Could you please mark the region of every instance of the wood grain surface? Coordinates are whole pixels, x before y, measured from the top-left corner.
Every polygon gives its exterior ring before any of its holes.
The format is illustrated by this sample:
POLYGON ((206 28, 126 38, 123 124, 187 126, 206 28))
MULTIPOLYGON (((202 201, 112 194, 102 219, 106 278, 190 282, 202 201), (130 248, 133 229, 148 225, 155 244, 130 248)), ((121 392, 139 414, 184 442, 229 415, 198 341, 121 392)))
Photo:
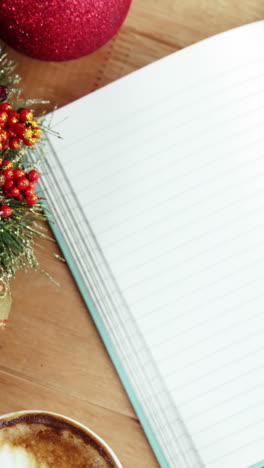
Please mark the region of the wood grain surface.
MULTIPOLYGON (((42 250, 39 255, 40 266, 60 282, 60 288, 50 282, 42 275, 33 271, 28 273, 20 272, 12 283, 13 303, 10 323, 6 331, 1 333, 0 348, 0 413, 24 409, 43 409, 55 411, 77 419, 88 426, 100 435, 111 445, 123 464, 124 468, 154 468, 158 466, 142 430, 78 291, 67 266, 42 250)), ((129 14, 119 33, 107 44, 95 53, 77 60, 61 63, 43 62, 25 57, 8 48, 10 57, 18 61, 18 70, 23 78, 23 86, 27 97, 44 98, 50 101, 49 109, 66 104, 172 52, 222 31, 263 18, 264 14, 264 0, 133 0, 129 14)), ((48 246, 53 250, 59 249, 51 241, 48 246)))

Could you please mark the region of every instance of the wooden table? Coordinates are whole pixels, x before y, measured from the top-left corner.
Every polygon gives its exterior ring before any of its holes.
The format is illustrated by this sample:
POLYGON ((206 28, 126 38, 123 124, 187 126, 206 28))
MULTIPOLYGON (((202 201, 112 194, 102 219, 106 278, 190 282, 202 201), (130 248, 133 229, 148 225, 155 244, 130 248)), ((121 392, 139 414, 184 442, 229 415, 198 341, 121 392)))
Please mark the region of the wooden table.
MULTIPOLYGON (((43 252, 39 255, 40 265, 62 284, 60 288, 51 283, 42 275, 33 271, 27 274, 20 272, 14 281, 12 287, 14 301, 11 316, 11 321, 6 331, 1 333, 0 352, 0 413, 23 409, 44 409, 62 413, 79 420, 101 435, 112 447, 126 468, 154 468, 158 466, 124 391, 67 267, 47 253, 43 252)), ((94 54, 77 60, 64 63, 45 63, 25 57, 10 50, 10 56, 19 62, 18 71, 22 74, 25 93, 28 97, 38 97, 50 100, 50 107, 63 105, 161 57, 204 38, 236 26, 264 18, 264 0, 202 0, 134 0, 128 18, 118 34, 106 45, 94 54)), ((50 245, 51 249, 56 249, 56 245, 50 245)))

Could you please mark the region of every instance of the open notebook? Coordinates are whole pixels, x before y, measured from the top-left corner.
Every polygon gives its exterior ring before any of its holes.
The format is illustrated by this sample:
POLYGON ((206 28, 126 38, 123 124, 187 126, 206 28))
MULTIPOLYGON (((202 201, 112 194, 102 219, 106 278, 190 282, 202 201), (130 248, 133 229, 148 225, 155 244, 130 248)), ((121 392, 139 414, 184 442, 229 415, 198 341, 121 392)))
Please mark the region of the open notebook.
POLYGON ((264 22, 258 22, 219 35, 178 52, 56 111, 53 122, 63 139, 50 138, 47 173, 42 179, 48 203, 52 207, 56 224, 55 233, 77 282, 162 467, 179 468, 243 468, 264 466, 264 415, 264 67, 264 22))

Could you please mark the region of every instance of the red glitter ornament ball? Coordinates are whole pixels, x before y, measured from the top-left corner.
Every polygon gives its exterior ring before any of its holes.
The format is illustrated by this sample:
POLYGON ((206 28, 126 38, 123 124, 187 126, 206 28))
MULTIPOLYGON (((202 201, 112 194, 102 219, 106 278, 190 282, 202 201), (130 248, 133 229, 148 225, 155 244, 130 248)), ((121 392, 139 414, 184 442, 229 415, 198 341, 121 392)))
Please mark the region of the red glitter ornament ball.
POLYGON ((29 56, 43 60, 60 61, 74 59, 92 52, 108 41, 118 30, 125 18, 132 0, 7 0, 3 0, 1 4, 0 25, 0 36, 4 41, 17 50, 29 56))

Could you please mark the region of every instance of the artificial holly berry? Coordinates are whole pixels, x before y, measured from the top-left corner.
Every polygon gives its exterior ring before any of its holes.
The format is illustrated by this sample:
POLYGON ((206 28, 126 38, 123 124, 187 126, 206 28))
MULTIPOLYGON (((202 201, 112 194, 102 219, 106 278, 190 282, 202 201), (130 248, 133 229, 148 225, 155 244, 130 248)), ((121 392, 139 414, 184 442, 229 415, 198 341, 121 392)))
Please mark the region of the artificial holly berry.
POLYGON ((32 138, 33 136, 33 131, 30 127, 26 127, 25 125, 25 129, 23 133, 24 134, 21 134, 22 139, 23 137, 23 141, 26 140, 28 140, 32 138))
POLYGON ((42 130, 38 127, 35 127, 33 130, 33 137, 36 138, 40 138, 42 134, 42 130))
POLYGON ((6 102, 7 103, 1 103, 0 106, 0 111, 3 111, 8 113, 9 112, 13 109, 12 108, 11 104, 6 102))
POLYGON ((12 169, 13 167, 13 162, 10 160, 4 160, 2 164, 2 168, 3 170, 8 169, 12 169))
POLYGON ((4 149, 7 143, 7 139, 5 138, 5 134, 2 134, 2 130, 4 132, 5 130, 0 128, 0 143, 1 149, 4 149))
POLYGON ((7 205, 1 205, 0 208, 0 216, 5 217, 9 217, 12 213, 12 208, 7 205))
POLYGON ((15 169, 13 172, 13 176, 15 180, 19 180, 18 179, 25 176, 25 171, 19 168, 15 169))
POLYGON ((2 144, 6 142, 8 138, 8 133, 6 129, 2 128, 0 130, 0 140, 2 144))
POLYGON ((15 197, 17 199, 15 200, 21 201, 25 199, 25 196, 21 191, 19 195, 15 197))
POLYGON ((34 194, 26 195, 26 202, 30 205, 35 205, 37 203, 38 199, 37 195, 33 193, 34 194))
POLYGON ((26 177, 23 177, 19 178, 16 184, 16 185, 20 190, 24 190, 28 188, 29 186, 29 181, 26 177))
POLYGON ((5 181, 3 185, 3 187, 5 190, 9 190, 14 184, 14 181, 12 179, 9 179, 5 180, 5 181))
POLYGON ((27 138, 23 138, 23 143, 24 141, 25 145, 30 146, 36 145, 35 144, 37 141, 37 139, 32 136, 33 137, 27 138))
POLYGON ((32 182, 34 182, 38 180, 40 176, 38 171, 36 170, 30 170, 27 174, 28 179, 32 182))
POLYGON ((8 126, 13 127, 19 122, 19 116, 17 112, 12 110, 8 113, 8 117, 7 122, 8 126))
POLYGON ((35 195, 35 190, 29 187, 27 188, 26 188, 24 192, 26 197, 31 197, 29 196, 35 195))
POLYGON ((12 179, 14 175, 13 176, 13 172, 12 169, 4 169, 6 170, 2 170, 4 171, 2 172, 6 180, 8 179, 12 179))
POLYGON ((19 196, 20 192, 21 193, 19 189, 19 188, 14 185, 10 187, 8 191, 10 196, 13 197, 15 197, 19 196))
POLYGON ((8 138, 13 138, 17 137, 17 133, 15 131, 14 127, 6 127, 7 134, 8 138))
POLYGON ((30 181, 29 182, 28 188, 33 189, 31 190, 35 191, 36 187, 34 182, 30 181))
POLYGON ((8 96, 9 92, 7 87, 2 85, 0 87, 0 102, 2 102, 6 100, 8 96))
POLYGON ((20 122, 18 122, 13 126, 15 134, 21 138, 23 138, 24 134, 24 131, 25 133, 27 127, 26 127, 24 123, 20 122))
POLYGON ((33 113, 30 109, 24 108, 22 108, 19 112, 19 117, 21 122, 31 121, 33 118, 33 113))
POLYGON ((8 120, 8 116, 7 112, 3 111, 0 110, 0 127, 3 128, 6 126, 8 120))
POLYGON ((14 138, 9 139, 8 145, 10 149, 12 149, 16 150, 20 148, 21 144, 21 142, 19 138, 16 137, 14 138))

